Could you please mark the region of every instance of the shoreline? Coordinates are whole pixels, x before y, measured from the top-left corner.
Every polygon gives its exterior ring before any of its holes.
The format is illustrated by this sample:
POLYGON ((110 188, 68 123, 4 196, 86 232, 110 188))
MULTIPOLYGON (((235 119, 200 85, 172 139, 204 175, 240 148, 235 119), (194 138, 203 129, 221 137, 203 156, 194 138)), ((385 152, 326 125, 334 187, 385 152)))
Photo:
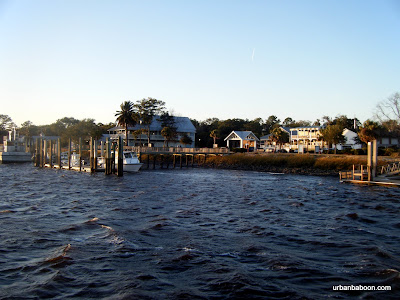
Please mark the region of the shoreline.
POLYGON ((279 167, 272 166, 268 167, 264 166, 236 165, 227 165, 221 164, 215 165, 211 163, 207 163, 201 166, 203 168, 210 168, 231 170, 252 171, 271 173, 299 175, 312 176, 338 177, 339 177, 339 171, 329 170, 324 170, 312 168, 301 168, 279 167))
MULTIPOLYGON (((324 155, 302 154, 280 154, 274 153, 270 154, 248 153, 240 153, 224 156, 216 156, 208 157, 206 163, 201 167, 222 169, 243 170, 266 172, 276 173, 304 175, 338 177, 340 171, 348 171, 352 169, 354 165, 367 165, 367 156, 343 155, 324 155)), ((379 157, 379 161, 378 166, 386 164, 391 161, 397 160, 391 157, 379 157)))

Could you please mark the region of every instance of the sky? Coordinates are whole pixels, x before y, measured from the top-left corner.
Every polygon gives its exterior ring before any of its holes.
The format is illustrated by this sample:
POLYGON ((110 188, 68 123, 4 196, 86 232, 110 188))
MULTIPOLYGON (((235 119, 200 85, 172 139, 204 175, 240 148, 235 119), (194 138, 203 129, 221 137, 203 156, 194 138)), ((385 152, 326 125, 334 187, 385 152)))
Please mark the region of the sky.
POLYGON ((201 121, 214 117, 223 120, 231 118, 253 119, 258 118, 266 119, 272 114, 283 120, 287 117, 297 120, 316 120, 326 115, 332 117, 343 115, 363 121, 372 117, 376 104, 400 90, 400 1, 394 0, 273 0, 170 0, 166 1, 78 0, 0 0, 0 114, 9 115, 18 126, 28 120, 37 125, 50 124, 63 117, 90 118, 102 123, 114 122, 116 112, 123 101, 135 101, 150 97, 165 101, 168 109, 176 115, 189 117, 201 121))

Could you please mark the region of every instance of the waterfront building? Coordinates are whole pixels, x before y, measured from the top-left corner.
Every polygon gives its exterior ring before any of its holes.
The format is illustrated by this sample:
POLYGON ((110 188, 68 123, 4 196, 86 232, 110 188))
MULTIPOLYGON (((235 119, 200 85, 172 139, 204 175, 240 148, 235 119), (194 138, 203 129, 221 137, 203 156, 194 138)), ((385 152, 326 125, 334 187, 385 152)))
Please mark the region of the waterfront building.
POLYGON ((346 128, 345 130, 344 128, 342 135, 344 136, 345 140, 343 144, 339 144, 335 145, 335 148, 338 150, 353 149, 360 149, 362 148, 362 144, 360 143, 358 143, 358 134, 355 132, 346 128))
MULTIPOLYGON (((168 147, 177 147, 182 146, 179 141, 183 136, 187 135, 192 141, 192 143, 188 145, 185 145, 185 147, 193 148, 195 144, 195 138, 196 130, 194 126, 188 117, 174 117, 174 125, 176 128, 177 136, 172 140, 168 142, 168 147)), ((148 141, 148 137, 144 130, 146 130, 146 125, 138 124, 132 127, 128 127, 128 141, 127 145, 132 146, 138 146, 147 145, 148 141), (141 129, 143 131, 140 133, 141 129)), ((162 127, 161 121, 159 116, 154 116, 151 124, 150 125, 150 141, 151 147, 165 147, 165 138, 161 135, 162 127)), ((103 135, 105 138, 109 137, 113 140, 117 140, 121 135, 125 140, 125 128, 120 126, 116 126, 108 130, 108 134, 103 135)))
POLYGON ((233 131, 223 140, 227 142, 227 147, 230 148, 242 148, 250 150, 248 151, 253 151, 257 149, 257 144, 260 140, 255 136, 253 132, 249 131, 233 131))
POLYGON ((306 126, 302 127, 290 128, 290 146, 291 150, 298 150, 300 149, 305 151, 309 151, 322 150, 326 146, 326 142, 322 141, 322 135, 320 131, 323 128, 320 126, 306 126))
MULTIPOLYGON (((278 145, 281 147, 278 147, 277 143, 270 140, 270 138, 272 134, 268 134, 261 137, 260 138, 260 148, 267 150, 267 149, 272 151, 272 152, 279 149, 285 149, 289 150, 289 143, 284 144, 282 145, 278 145)), ((282 126, 280 127, 279 127, 282 131, 288 134, 290 138, 290 127, 286 127, 282 126)))

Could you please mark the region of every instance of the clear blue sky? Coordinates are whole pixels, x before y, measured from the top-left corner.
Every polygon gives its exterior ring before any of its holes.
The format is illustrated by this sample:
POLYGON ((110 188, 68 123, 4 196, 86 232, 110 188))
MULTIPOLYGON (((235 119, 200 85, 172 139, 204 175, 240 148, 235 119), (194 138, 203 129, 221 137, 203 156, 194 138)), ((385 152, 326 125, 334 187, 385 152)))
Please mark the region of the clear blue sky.
POLYGON ((371 117, 376 104, 400 89, 400 1, 382 0, 356 0, 312 1, 302 0, 250 1, 188 0, 148 1, 0 0, 0 114, 7 114, 19 125, 28 119, 37 125, 49 124, 62 117, 91 118, 104 123, 116 121, 114 115, 123 101, 152 97, 166 102, 167 107, 179 115, 202 120, 211 117, 222 119, 235 118, 266 118, 273 114, 282 120, 288 116, 296 120, 315 120, 325 115, 333 117, 342 114, 364 120, 371 117))

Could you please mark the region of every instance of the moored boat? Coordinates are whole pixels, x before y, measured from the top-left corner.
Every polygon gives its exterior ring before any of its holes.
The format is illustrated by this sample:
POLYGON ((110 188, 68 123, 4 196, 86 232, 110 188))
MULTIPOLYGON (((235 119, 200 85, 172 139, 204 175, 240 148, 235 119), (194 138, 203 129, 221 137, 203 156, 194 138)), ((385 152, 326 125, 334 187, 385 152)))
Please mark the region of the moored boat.
MULTIPOLYGON (((123 171, 126 172, 138 172, 143 164, 142 162, 141 164, 135 152, 129 151, 124 151, 123 154, 123 171)), ((98 166, 101 168, 105 168, 105 157, 98 157, 97 160, 98 166)), ((116 168, 118 165, 118 152, 116 152, 115 161, 116 168)))
MULTIPOLYGON (((135 152, 129 151, 124 151, 123 154, 123 170, 126 172, 138 172, 143 164, 142 162, 141 164, 135 152)), ((118 151, 116 154, 116 165, 118 165, 118 151)))

